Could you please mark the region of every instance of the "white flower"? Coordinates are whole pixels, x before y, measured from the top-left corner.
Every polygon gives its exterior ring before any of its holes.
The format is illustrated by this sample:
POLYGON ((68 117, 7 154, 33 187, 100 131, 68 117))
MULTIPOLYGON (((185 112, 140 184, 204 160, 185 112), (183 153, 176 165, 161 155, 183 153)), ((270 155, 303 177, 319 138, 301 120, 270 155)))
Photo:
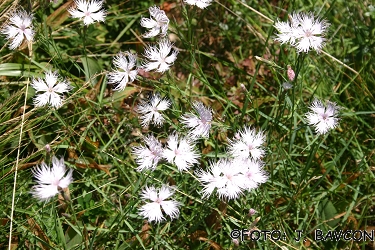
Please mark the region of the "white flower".
POLYGON ((100 22, 104 22, 105 20, 106 12, 103 8, 102 10, 103 1, 99 0, 74 0, 76 6, 75 7, 71 7, 68 11, 71 15, 74 18, 78 18, 82 19, 83 18, 84 25, 88 25, 94 23, 95 21, 100 22))
POLYGON ((246 179, 244 187, 246 189, 249 191, 256 188, 261 184, 266 182, 268 178, 268 177, 267 173, 263 170, 263 163, 259 161, 255 161, 247 158, 248 159, 234 159, 233 163, 231 164, 242 166, 241 168, 241 172, 245 177, 246 179))
POLYGON ((147 100, 142 100, 141 103, 137 106, 136 111, 141 114, 140 120, 141 118, 142 122, 141 123, 143 127, 144 127, 148 126, 150 122, 158 126, 162 125, 164 121, 164 119, 160 111, 164 111, 169 108, 171 104, 169 100, 166 98, 161 98, 159 93, 155 93, 147 100))
POLYGON ((219 198, 235 199, 239 197, 242 193, 246 185, 247 178, 242 172, 243 165, 239 164, 233 164, 233 162, 227 159, 220 159, 219 161, 212 163, 207 173, 202 170, 197 171, 196 174, 200 182, 204 185, 204 189, 202 190, 203 198, 211 195, 215 189, 217 191, 219 198))
POLYGON ((183 138, 179 140, 178 135, 175 134, 168 137, 167 146, 164 150, 163 155, 168 162, 176 165, 179 171, 187 170, 193 166, 193 164, 198 163, 199 155, 195 152, 193 142, 187 138, 183 138))
POLYGON ((149 8, 150 16, 153 18, 142 18, 141 21, 141 26, 150 29, 150 31, 143 36, 146 38, 154 37, 156 36, 160 33, 162 37, 166 35, 168 30, 169 20, 164 11, 159 9, 159 7, 154 6, 149 8))
POLYGON ((60 160, 53 156, 52 161, 52 168, 48 167, 45 162, 42 162, 41 166, 33 169, 32 172, 34 176, 37 180, 38 185, 34 186, 31 192, 35 198, 40 199, 38 200, 44 201, 48 200, 54 196, 59 193, 59 188, 63 189, 68 187, 73 180, 72 176, 73 168, 67 173, 64 162, 64 160, 62 157, 60 160))
POLYGON ((34 33, 32 22, 33 17, 32 14, 28 14, 25 10, 19 10, 13 13, 12 13, 9 20, 9 24, 5 25, 1 32, 2 34, 6 35, 6 39, 10 40, 9 49, 15 49, 19 47, 25 38, 29 42, 33 41, 34 33))
POLYGON ((146 187, 142 194, 142 198, 145 200, 149 200, 153 201, 144 205, 140 209, 140 215, 148 219, 149 222, 156 221, 157 223, 165 220, 161 207, 165 213, 172 219, 179 217, 179 211, 178 207, 180 203, 174 200, 166 200, 174 194, 173 190, 167 186, 163 186, 157 191, 155 187, 146 187))
POLYGON ((325 38, 324 39, 325 32, 329 25, 325 20, 315 19, 314 15, 311 13, 306 14, 302 13, 294 13, 291 18, 291 22, 284 22, 276 21, 275 28, 280 32, 277 36, 276 40, 282 43, 290 42, 291 45, 296 47, 299 52, 309 52, 311 48, 315 50, 319 53, 324 44, 325 38))
POLYGON ((155 170, 155 167, 156 169, 158 163, 162 158, 163 149, 161 144, 154 136, 150 135, 144 138, 144 140, 146 144, 146 146, 142 146, 134 147, 133 149, 133 153, 136 157, 136 161, 138 165, 137 171, 141 171, 148 169, 155 170))
POLYGON ((256 134, 256 130, 249 127, 245 127, 244 130, 239 132, 239 137, 229 141, 230 144, 229 149, 231 155, 236 158, 238 157, 244 159, 251 157, 252 159, 257 160, 263 157, 265 153, 262 147, 263 142, 264 144, 265 136, 261 130, 256 134))
POLYGON ((318 53, 324 45, 325 38, 323 36, 325 32, 329 25, 324 20, 322 21, 318 19, 315 20, 314 15, 310 13, 306 15, 302 14, 299 17, 300 21, 300 25, 296 31, 296 36, 298 40, 296 45, 298 52, 309 52, 310 48, 316 50, 318 53))
POLYGON ((57 72, 46 71, 45 74, 45 79, 37 78, 32 80, 31 86, 38 92, 45 92, 41 94, 38 94, 34 100, 34 104, 38 107, 46 105, 48 103, 54 107, 59 108, 62 104, 62 97, 59 95, 72 89, 68 81, 64 80, 58 81, 59 76, 57 72))
POLYGON ((212 117, 212 109, 210 108, 205 107, 203 103, 199 102, 194 102, 193 106, 197 113, 198 113, 199 117, 195 115, 190 113, 186 114, 181 118, 182 120, 181 122, 191 129, 190 134, 191 135, 195 137, 200 137, 198 136, 207 137, 209 136, 209 131, 211 127, 212 117))
POLYGON ((114 84, 118 85, 113 89, 116 91, 120 91, 124 90, 128 82, 133 82, 138 74, 138 70, 136 66, 137 55, 130 52, 120 52, 114 57, 113 62, 114 66, 115 65, 117 69, 109 73, 108 74, 108 83, 110 84, 114 84))
POLYGON ((299 24, 299 21, 296 14, 295 13, 288 17, 290 17, 290 22, 285 22, 277 21, 274 26, 278 31, 279 33, 275 39, 283 44, 288 42, 292 45, 294 45, 296 40, 296 34, 295 34, 299 24))
POLYGON ((184 0, 184 2, 190 5, 195 5, 200 8, 203 9, 210 5, 212 1, 213 0, 184 0))
POLYGON ((150 61, 143 63, 143 68, 147 71, 155 70, 162 73, 168 70, 173 63, 177 59, 178 51, 174 49, 172 49, 173 44, 167 39, 163 39, 159 41, 157 46, 149 46, 145 49, 145 53, 144 56, 150 61))
POLYGON ((317 99, 315 99, 309 108, 311 111, 305 114, 305 116, 308 121, 308 125, 313 125, 317 134, 324 134, 330 130, 338 126, 338 120, 339 122, 338 113, 339 108, 335 103, 329 102, 327 103, 327 107, 325 107, 321 101, 317 99))

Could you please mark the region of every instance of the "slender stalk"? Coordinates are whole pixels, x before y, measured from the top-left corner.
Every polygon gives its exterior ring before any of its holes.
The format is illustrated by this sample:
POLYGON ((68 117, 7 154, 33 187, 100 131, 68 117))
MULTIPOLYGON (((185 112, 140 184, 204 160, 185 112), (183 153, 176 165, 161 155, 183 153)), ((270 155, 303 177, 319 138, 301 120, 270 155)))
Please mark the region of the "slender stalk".
MULTIPOLYGON (((8 249, 11 250, 12 236, 13 226, 13 222, 15 203, 16 187, 17 183, 18 171, 20 154, 20 150, 22 138, 23 130, 25 119, 25 114, 28 90, 30 81, 30 77, 27 77, 26 84, 25 96, 24 101, 22 114, 20 131, 19 138, 17 153, 15 170, 14 173, 14 179, 12 197, 11 213, 10 220, 10 225, 9 240, 8 249)), ((29 56, 29 63, 32 56, 32 42, 28 42, 29 56)), ((30 68, 29 71, 30 73, 30 68)))

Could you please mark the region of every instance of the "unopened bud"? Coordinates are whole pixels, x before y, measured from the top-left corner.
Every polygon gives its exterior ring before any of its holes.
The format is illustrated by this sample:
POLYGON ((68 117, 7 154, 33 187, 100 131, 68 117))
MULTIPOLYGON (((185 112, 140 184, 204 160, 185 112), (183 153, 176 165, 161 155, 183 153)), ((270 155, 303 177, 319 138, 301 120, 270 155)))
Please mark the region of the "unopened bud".
POLYGON ((251 216, 257 213, 258 212, 254 209, 252 207, 249 211, 249 214, 247 215, 251 216))
POLYGON ((293 69, 292 69, 290 65, 287 65, 287 73, 289 81, 293 82, 292 81, 295 79, 295 73, 293 69))
POLYGON ((245 85, 241 83, 240 85, 242 89, 242 90, 246 92, 247 91, 245 85))

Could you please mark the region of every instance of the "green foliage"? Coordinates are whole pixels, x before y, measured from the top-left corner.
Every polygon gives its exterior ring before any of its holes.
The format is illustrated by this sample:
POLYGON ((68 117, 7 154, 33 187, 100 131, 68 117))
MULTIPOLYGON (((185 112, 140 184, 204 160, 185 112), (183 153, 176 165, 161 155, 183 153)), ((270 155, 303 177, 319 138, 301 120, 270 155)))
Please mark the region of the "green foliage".
MULTIPOLYGON (((30 52, 26 45, 15 51, 9 50, 5 39, 0 39, 1 50, 0 75, 0 187, 0 248, 8 247, 11 213, 13 209, 12 248, 31 249, 236 249, 229 233, 234 229, 280 230, 287 236, 279 241, 265 240, 240 242, 238 249, 275 249, 282 246, 292 249, 364 249, 373 245, 365 241, 314 241, 314 230, 371 230, 375 225, 374 208, 375 97, 374 60, 375 48, 374 7, 365 2, 349 1, 251 1, 231 0, 214 2, 204 10, 176 1, 106 1, 104 6, 108 13, 105 22, 83 26, 82 21, 69 17, 64 0, 54 4, 44 0, 20 1, 20 5, 34 13, 36 35, 30 52), (194 173, 198 168, 207 169, 210 162, 225 157, 228 143, 238 130, 250 125, 265 131, 267 136, 265 166, 269 179, 257 189, 229 202, 220 200, 215 193, 205 200, 201 195, 202 187, 194 173), (166 162, 160 163, 155 171, 139 172, 131 148, 142 143, 143 136, 150 133, 163 140, 175 130, 185 135, 187 131, 178 121, 182 114, 190 112, 194 100, 200 100, 214 109, 214 120, 209 138, 200 140, 195 144, 201 155, 200 164, 182 173, 166 162), (156 4, 162 7, 170 19, 169 37, 180 51, 174 66, 164 74, 144 73, 120 92, 114 92, 107 82, 107 73, 113 68, 112 57, 120 51, 132 50, 141 57, 145 46, 158 40, 143 38, 144 28, 139 25, 140 18, 149 15, 148 8, 156 4), (298 54, 294 48, 274 42, 274 23, 268 20, 287 20, 287 14, 295 11, 313 12, 331 23, 323 53, 298 54), (44 203, 36 201, 29 192, 34 183, 31 170, 43 161, 50 162, 53 155, 64 157, 67 167, 74 169, 74 181, 69 187, 71 200, 53 199, 44 203), (140 198, 142 189, 146 186, 175 185, 178 189, 173 198, 181 203, 179 219, 159 223, 147 223, 139 214, 139 209, 144 203, 140 198), (29 84, 34 77, 41 77, 46 70, 56 71, 74 86, 59 109, 34 107, 35 90, 29 84), (335 102, 341 107, 339 127, 319 137, 306 123, 304 115, 314 97, 335 102), (172 100, 171 109, 165 112, 166 123, 160 127, 141 128, 135 106, 151 92, 158 92, 172 100), (290 64, 297 74, 293 89, 283 91, 282 84, 287 81, 286 67, 290 64), (295 242, 296 230, 303 230, 303 241, 295 242), (259 212, 253 217, 247 215, 251 207, 259 212), (16 188, 13 193, 16 165, 18 169, 16 188)), ((5 0, 0 6, 1 13, 10 13, 13 1, 5 0)), ((4 23, 8 15, 2 15, 0 20, 4 23)))

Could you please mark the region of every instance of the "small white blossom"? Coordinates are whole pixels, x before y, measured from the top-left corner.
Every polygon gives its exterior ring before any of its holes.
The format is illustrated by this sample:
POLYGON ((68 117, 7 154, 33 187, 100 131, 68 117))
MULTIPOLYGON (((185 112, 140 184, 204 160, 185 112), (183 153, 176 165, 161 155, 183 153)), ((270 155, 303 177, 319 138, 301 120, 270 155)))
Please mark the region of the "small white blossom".
POLYGON ((262 158, 265 153, 262 147, 265 139, 265 136, 262 131, 256 132, 256 130, 249 127, 245 127, 244 130, 239 132, 240 136, 239 139, 235 138, 234 140, 229 140, 229 150, 231 155, 236 158, 240 158, 245 159, 250 157, 255 160, 262 158))
POLYGON ((241 168, 241 172, 245 177, 246 179, 244 187, 246 189, 249 191, 256 188, 261 184, 266 182, 268 178, 268 177, 267 173, 263 170, 263 163, 259 161, 256 161, 248 158, 246 159, 241 159, 237 158, 236 160, 235 158, 232 164, 242 166, 241 168))
POLYGON ((210 5, 212 1, 213 0, 184 0, 185 3, 191 5, 195 5, 200 8, 203 9, 210 5))
POLYGON ((246 185, 247 178, 242 172, 243 165, 239 164, 233 164, 233 162, 228 159, 220 159, 219 161, 212 163, 207 173, 202 170, 197 171, 196 174, 200 182, 204 185, 204 189, 202 190, 203 198, 210 196, 215 189, 217 191, 219 198, 236 199, 242 194, 244 189, 246 185))
POLYGON ((32 80, 31 86, 38 92, 45 92, 38 95, 34 98, 34 103, 36 107, 40 107, 45 105, 49 103, 51 105, 56 108, 59 108, 62 104, 63 99, 60 95, 71 90, 71 86, 67 80, 58 81, 59 75, 57 72, 46 71, 45 74, 45 79, 37 78, 32 80))
POLYGON ((277 36, 276 40, 282 43, 286 43, 288 42, 293 46, 297 48, 298 52, 304 52, 306 53, 313 49, 319 53, 324 45, 325 38, 324 37, 326 30, 329 25, 325 20, 315 19, 314 15, 311 13, 306 14, 302 13, 294 13, 291 18, 290 22, 284 22, 276 21, 275 27, 279 32, 277 36))
POLYGON ((126 85, 130 82, 130 83, 134 81, 138 73, 138 68, 137 70, 136 65, 137 55, 130 52, 120 52, 113 58, 113 63, 117 69, 109 73, 108 74, 108 83, 118 85, 113 89, 116 91, 121 91, 125 89, 126 85))
POLYGON ((151 18, 142 18, 141 21, 141 26, 150 29, 149 32, 144 35, 145 38, 149 38, 157 36, 160 33, 161 36, 165 36, 167 34, 169 22, 169 18, 166 16, 165 12, 158 7, 154 6, 149 8, 149 10, 151 18))
POLYGON ((138 165, 137 171, 142 171, 146 169, 155 170, 159 161, 162 159, 163 150, 162 145, 154 136, 150 135, 144 138, 144 139, 146 146, 138 146, 133 148, 133 153, 136 157, 136 161, 138 165))
POLYGON ((166 200, 174 194, 174 190, 167 186, 163 186, 158 190, 154 187, 146 187, 142 192, 142 199, 147 200, 153 201, 148 203, 147 203, 140 208, 140 215, 148 219, 149 222, 155 221, 158 223, 166 219, 165 218, 161 209, 162 208, 165 213, 172 219, 176 219, 179 215, 179 211, 178 206, 180 206, 180 203, 174 200, 166 200))
POLYGON ((308 122, 308 124, 314 126, 317 134, 324 134, 338 126, 338 120, 339 122, 338 113, 339 108, 336 103, 328 102, 325 108, 324 104, 320 101, 321 100, 315 99, 309 108, 310 112, 306 113, 305 116, 308 122))
POLYGON ((212 109, 210 108, 205 107, 203 103, 199 102, 194 102, 193 106, 195 110, 198 114, 198 116, 195 115, 190 113, 186 114, 181 118, 181 122, 191 129, 190 134, 191 135, 195 137, 208 137, 209 135, 209 131, 211 127, 212 117, 212 109))
POLYGON ((145 71, 148 71, 155 70, 159 72, 163 73, 168 70, 177 58, 178 52, 178 51, 172 48, 173 44, 167 39, 162 39, 158 42, 158 46, 149 46, 145 49, 145 53, 144 55, 149 61, 143 63, 143 67, 145 71))
POLYGON ((101 0, 74 0, 76 6, 70 8, 68 11, 71 15, 73 18, 77 18, 81 19, 83 18, 84 25, 89 25, 95 22, 105 22, 106 12, 103 8, 102 10, 103 1, 101 0))
POLYGON ((28 42, 32 42, 34 37, 35 31, 34 33, 32 22, 33 17, 32 14, 28 14, 25 10, 19 10, 11 14, 9 21, 0 32, 5 35, 6 35, 6 39, 10 41, 9 48, 14 50, 20 46, 25 38, 28 42))
POLYGON ((159 94, 155 92, 150 98, 146 100, 142 100, 141 103, 137 106, 136 111, 141 114, 140 120, 141 118, 142 122, 141 123, 143 127, 144 127, 148 126, 150 122, 158 126, 162 125, 164 121, 164 119, 160 111, 164 111, 168 109, 171 105, 170 101, 166 98, 161 98, 159 94))
POLYGON ((59 159, 53 156, 52 161, 52 168, 48 167, 46 163, 42 162, 40 166, 33 169, 32 172, 34 176, 37 180, 38 185, 34 186, 31 192, 34 197, 42 201, 46 201, 53 197, 59 193, 59 189, 67 188, 73 180, 72 176, 73 168, 67 173, 63 158, 59 159))
POLYGON ((189 170, 194 164, 198 163, 199 156, 196 152, 194 148, 193 142, 187 138, 183 138, 179 140, 178 135, 175 134, 168 137, 167 146, 164 150, 163 155, 168 162, 176 165, 179 171, 189 170))

